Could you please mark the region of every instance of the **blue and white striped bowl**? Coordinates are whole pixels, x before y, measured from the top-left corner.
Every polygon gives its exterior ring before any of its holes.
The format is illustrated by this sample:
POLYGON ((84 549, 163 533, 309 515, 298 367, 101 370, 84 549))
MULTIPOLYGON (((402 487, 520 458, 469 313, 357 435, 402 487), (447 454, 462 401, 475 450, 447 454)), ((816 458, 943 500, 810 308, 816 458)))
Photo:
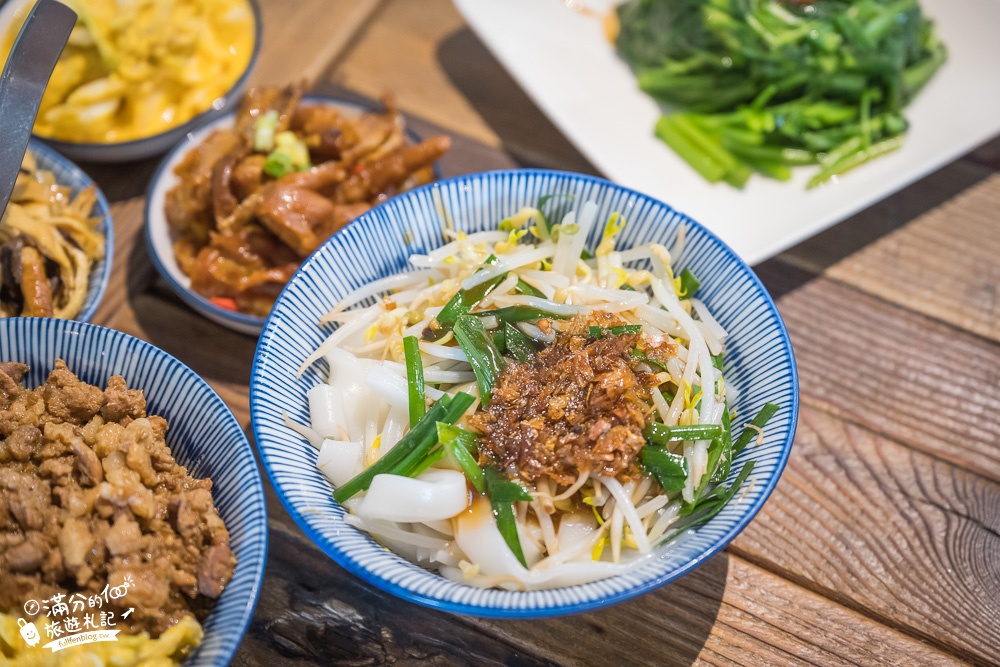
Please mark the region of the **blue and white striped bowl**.
POLYGON ((38 168, 52 172, 57 183, 70 187, 74 196, 90 186, 94 186, 97 200, 90 216, 101 220, 99 229, 105 240, 105 257, 93 265, 90 273, 87 293, 79 313, 74 319, 85 322, 92 318, 107 287, 111 270, 114 247, 113 224, 109 205, 103 193, 89 176, 78 166, 38 140, 33 138, 29 140, 28 151, 34 155, 38 168))
MULTIPOLYGON (((251 381, 251 410, 256 441, 269 477, 284 505, 307 534, 334 560, 363 579, 402 598, 447 611, 492 617, 531 618, 591 610, 647 592, 684 574, 726 546, 753 518, 774 488, 785 465, 793 439, 798 409, 797 375, 790 342, 775 305, 754 273, 736 254, 702 226, 660 202, 598 178, 538 169, 475 174, 446 180, 400 195, 357 219, 313 254, 288 284, 268 319, 258 344, 251 381), (701 528, 659 551, 657 558, 631 573, 589 584, 538 592, 484 590, 449 581, 382 548, 374 540, 344 522, 344 510, 332 499, 330 485, 316 468, 317 450, 284 425, 283 414, 300 423, 308 423, 307 390, 323 380, 328 369, 322 361, 296 378, 297 367, 331 332, 315 324, 342 296, 362 284, 404 269, 409 254, 424 253, 442 244, 443 216, 468 233, 495 228, 501 219, 549 194, 564 194, 597 202, 601 221, 617 210, 628 220, 617 244, 621 249, 656 240, 669 246, 681 226, 687 226, 687 243, 675 267, 690 268, 702 282, 698 294, 729 333, 725 370, 726 381, 740 392, 734 407, 741 420, 751 418, 768 400, 783 407, 766 428, 763 445, 748 447, 733 465, 733 478, 745 460, 756 459, 750 489, 701 528)), ((587 247, 594 249, 604 226, 594 226, 587 247)))
POLYGON ((122 375, 130 388, 144 390, 148 413, 163 416, 169 424, 166 440, 176 460, 194 476, 213 480, 212 496, 229 531, 237 563, 234 576, 203 625, 204 639, 197 651, 184 663, 184 667, 220 667, 228 665, 247 629, 257 601, 264 573, 267 547, 267 523, 262 481, 250 445, 238 421, 216 392, 192 370, 167 353, 139 339, 114 330, 74 321, 34 318, 12 318, 0 320, 0 361, 19 361, 31 367, 24 386, 34 387, 43 383, 58 358, 84 381, 104 388, 110 375, 122 375))

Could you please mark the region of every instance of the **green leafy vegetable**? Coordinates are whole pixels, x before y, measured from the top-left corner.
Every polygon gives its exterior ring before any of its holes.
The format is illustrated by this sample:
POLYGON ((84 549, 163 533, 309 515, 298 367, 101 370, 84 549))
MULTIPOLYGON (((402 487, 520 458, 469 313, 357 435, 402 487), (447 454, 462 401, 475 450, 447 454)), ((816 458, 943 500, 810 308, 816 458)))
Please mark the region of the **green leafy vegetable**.
POLYGON ((536 351, 534 345, 530 339, 514 325, 509 322, 505 322, 501 330, 503 331, 507 350, 512 354, 517 361, 522 362, 526 362, 536 351))
POLYGON ((372 479, 378 474, 396 472, 411 453, 422 451, 425 455, 436 443, 436 422, 444 419, 451 400, 447 394, 437 401, 417 424, 406 433, 388 453, 350 480, 336 489, 333 495, 335 500, 340 503, 369 488, 372 479))
MULTIPOLYGON (((473 307, 506 278, 506 273, 478 285, 470 290, 461 289, 448 301, 436 318, 437 322, 444 327, 450 327, 454 325, 459 316, 469 313, 473 307)), ((492 265, 498 261, 495 255, 490 255, 483 264, 492 265)))
POLYGON ((766 403, 761 409, 757 415, 750 423, 757 429, 747 427, 733 443, 734 458, 758 435, 758 429, 762 429, 781 407, 772 403, 766 403))
POLYGON ((443 396, 429 409, 421 420, 404 435, 388 453, 350 480, 335 490, 333 496, 338 503, 342 503, 360 492, 368 489, 373 478, 379 474, 404 474, 416 468, 428 455, 437 443, 437 421, 454 424, 474 402, 473 397, 460 391, 454 397, 443 396))
POLYGON ((669 372, 665 364, 652 358, 651 358, 642 351, 637 348, 632 348, 634 349, 630 352, 630 356, 637 361, 642 362, 659 369, 664 372, 669 372))
POLYGON ((500 321, 506 323, 512 323, 528 321, 534 321, 542 318, 555 319, 568 319, 572 316, 560 314, 556 314, 546 310, 523 305, 516 305, 493 310, 481 311, 474 314, 478 317, 493 316, 500 321))
POLYGON ((659 422, 650 422, 642 432, 648 441, 658 445, 662 445, 671 442, 710 440, 720 436, 722 432, 722 427, 718 425, 704 425, 700 424, 667 426, 659 422))
POLYGON ((701 283, 689 269, 685 268, 679 276, 681 281, 679 294, 680 298, 685 299, 692 298, 701 283))
POLYGON ((519 279, 516 286, 516 290, 521 294, 541 298, 545 298, 544 294, 523 280, 519 279))
POLYGON ((730 486, 719 485, 693 503, 684 506, 680 513, 682 518, 670 526, 672 530, 680 531, 697 524, 707 521, 716 515, 735 495, 737 491, 741 488, 753 469, 755 462, 751 461, 745 464, 730 486))
POLYGON ((633 335, 641 333, 642 328, 641 325, 621 325, 608 328, 603 328, 599 326, 590 326, 588 330, 588 334, 590 338, 603 338, 607 335, 618 336, 626 334, 633 335))
POLYGON ((753 172, 782 181, 790 179, 795 166, 818 164, 822 167, 809 182, 810 188, 899 147, 908 125, 901 112, 948 57, 930 21, 922 12, 916 0, 814 0, 810 2, 702 0, 628 0, 617 7, 620 28, 615 45, 636 72, 641 90, 679 110, 658 120, 654 133, 709 182, 726 182, 741 188, 753 172))

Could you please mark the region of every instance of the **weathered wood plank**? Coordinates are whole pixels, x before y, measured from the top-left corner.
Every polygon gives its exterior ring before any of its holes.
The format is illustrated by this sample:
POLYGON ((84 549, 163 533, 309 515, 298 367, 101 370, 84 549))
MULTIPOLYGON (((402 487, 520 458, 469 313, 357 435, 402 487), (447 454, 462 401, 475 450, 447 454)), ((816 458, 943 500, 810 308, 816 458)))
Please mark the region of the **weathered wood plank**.
POLYGON ((846 423, 810 405, 809 398, 800 413, 799 430, 789 463, 774 494, 761 513, 730 547, 734 553, 871 617, 978 663, 990 662, 1000 657, 1000 568, 996 567, 1000 544, 1000 485, 878 436, 859 426, 846 423))
POLYGON ((300 79, 310 83, 316 80, 346 46, 379 6, 380 0, 262 0, 261 4, 263 33, 261 54, 251 80, 251 84, 284 84, 294 79, 300 79))
POLYGON ((921 315, 899 308, 851 287, 825 279, 819 279, 782 299, 779 308, 791 335, 800 374, 801 391, 828 410, 886 436, 1000 481, 1000 422, 995 417, 1000 411, 1000 346, 921 315))
POLYGON ((947 201, 991 175, 993 170, 984 166, 963 160, 950 164, 883 200, 778 255, 777 258, 811 272, 818 273, 908 223, 915 218, 947 201))
POLYGON ((296 529, 268 489, 271 534, 269 567, 253 624, 233 664, 246 667, 275 664, 381 664, 426 662, 439 665, 534 664, 584 665, 603 664, 655 665, 712 664, 722 665, 871 664, 908 665, 958 665, 954 658, 730 555, 721 554, 682 579, 655 592, 602 611, 561 618, 520 622, 487 620, 453 616, 404 602, 365 584, 330 561, 296 529))
POLYGON ((111 210, 115 239, 114 249, 108 249, 112 254, 112 265, 107 288, 91 322, 111 327, 118 314, 128 309, 130 296, 147 290, 155 275, 155 270, 148 256, 143 235, 144 199, 137 197, 111 205, 111 210))
POLYGON ((995 175, 982 183, 829 269, 827 275, 893 302, 995 341, 1000 341, 1000 227, 997 223, 997 211, 1000 207, 1000 175, 995 175))
POLYGON ((812 664, 835 665, 936 665, 959 664, 955 659, 761 569, 736 556, 721 554, 685 577, 657 591, 605 610, 577 616, 526 622, 471 621, 508 640, 524 644, 561 664, 582 665, 599 664, 658 665, 712 664, 717 665, 791 665, 812 664))
POLYGON ((350 88, 374 98, 386 93, 392 94, 401 108, 442 126, 493 147, 502 146, 524 164, 558 168, 593 173, 594 169, 555 128, 471 31, 448 0, 427 0, 423 2, 408 0, 390 0, 353 46, 324 77, 327 81, 350 88))
POLYGON ((269 490, 269 559, 259 602, 251 625, 232 663, 236 667, 271 667, 275 665, 468 665, 551 665, 549 661, 510 644, 484 635, 458 621, 456 617, 405 602, 371 587, 338 566, 303 536, 269 490))

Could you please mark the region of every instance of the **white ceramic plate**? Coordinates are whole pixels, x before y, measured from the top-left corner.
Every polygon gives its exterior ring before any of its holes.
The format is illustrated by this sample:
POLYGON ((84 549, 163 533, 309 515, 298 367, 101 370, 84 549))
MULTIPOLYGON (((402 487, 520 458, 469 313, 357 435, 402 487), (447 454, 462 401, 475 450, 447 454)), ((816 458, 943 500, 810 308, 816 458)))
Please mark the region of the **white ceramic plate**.
POLYGON ((470 25, 540 107, 588 159, 610 179, 665 201, 709 227, 750 263, 757 263, 870 205, 974 148, 1000 131, 1000 79, 995 68, 1000 60, 1000 41, 995 34, 1000 22, 1000 3, 996 0, 920 0, 925 12, 936 21, 940 35, 949 50, 949 59, 905 112, 912 125, 903 148, 845 175, 836 183, 808 191, 804 187, 813 169, 799 169, 791 182, 781 183, 754 175, 742 192, 724 184, 710 185, 652 134, 659 112, 656 102, 639 90, 634 75, 604 36, 601 16, 617 4, 614 0, 573 0, 571 10, 560 0, 453 0, 470 25))

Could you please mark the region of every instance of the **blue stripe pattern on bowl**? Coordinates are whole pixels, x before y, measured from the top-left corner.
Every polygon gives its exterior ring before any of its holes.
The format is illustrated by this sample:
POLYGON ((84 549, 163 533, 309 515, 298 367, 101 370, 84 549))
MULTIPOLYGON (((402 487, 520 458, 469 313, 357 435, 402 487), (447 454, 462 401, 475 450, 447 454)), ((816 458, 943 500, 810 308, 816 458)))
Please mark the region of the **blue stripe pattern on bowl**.
MULTIPOLYGON (((400 597, 447 611, 494 617, 527 618, 585 611, 638 595, 680 576, 726 546, 756 514, 774 488, 787 460, 796 424, 798 405, 797 375, 789 339, 771 298, 750 268, 705 228, 657 200, 597 178, 540 169, 480 173, 442 181, 399 196, 377 207, 334 236, 311 257, 289 283, 272 312, 259 341, 251 381, 251 410, 256 441, 266 470, 282 502, 308 535, 334 560, 363 579, 400 597), (750 419, 768 400, 783 407, 767 426, 763 445, 748 447, 733 465, 733 478, 746 460, 756 460, 750 488, 703 527, 688 533, 658 554, 656 559, 629 573, 589 584, 538 592, 484 590, 449 581, 385 550, 365 534, 344 523, 344 510, 332 500, 330 486, 316 468, 316 448, 284 426, 283 413, 298 423, 309 423, 306 392, 324 379, 328 370, 322 360, 296 378, 297 367, 331 332, 315 323, 344 294, 367 282, 405 269, 409 254, 424 253, 442 245, 445 223, 467 232, 495 229, 501 219, 549 194, 574 196, 577 201, 595 201, 602 221, 615 211, 623 213, 628 223, 617 244, 622 249, 653 241, 670 245, 681 225, 687 228, 687 241, 681 256, 674 259, 675 269, 690 268, 703 282, 698 294, 729 334, 725 367, 726 382, 738 389, 736 426, 750 419)), ((596 225, 589 236, 588 248, 595 248, 604 225, 596 225)))
POLYGON ((94 181, 76 165, 40 141, 32 138, 29 142, 28 151, 33 154, 39 169, 51 171, 57 183, 71 188, 74 197, 81 191, 94 185, 97 199, 90 217, 100 218, 101 223, 99 228, 105 239, 105 257, 93 265, 90 273, 87 293, 79 313, 75 319, 86 323, 92 318, 106 289, 111 270, 114 247, 113 224, 109 205, 102 191, 96 187, 94 181))
POLYGON ((166 440, 175 458, 194 476, 213 480, 212 496, 229 531, 237 565, 232 579, 203 625, 205 635, 201 647, 184 663, 184 667, 220 667, 229 664, 248 626, 255 607, 263 577, 267 546, 267 523, 262 481, 248 440, 236 418, 215 391, 191 369, 167 353, 139 339, 114 330, 73 321, 36 318, 12 318, 0 320, 0 361, 19 361, 31 367, 24 386, 35 387, 44 382, 56 359, 61 359, 84 381, 104 388, 110 375, 122 375, 130 388, 144 390, 148 413, 162 416, 169 422, 166 440))

